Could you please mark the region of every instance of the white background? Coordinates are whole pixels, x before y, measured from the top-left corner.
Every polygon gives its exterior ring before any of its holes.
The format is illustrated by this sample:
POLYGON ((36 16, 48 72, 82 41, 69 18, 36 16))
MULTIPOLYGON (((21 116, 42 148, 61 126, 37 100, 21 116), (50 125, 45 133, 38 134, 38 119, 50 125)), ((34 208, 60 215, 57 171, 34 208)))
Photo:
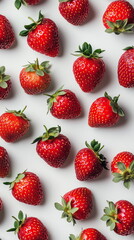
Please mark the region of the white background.
POLYGON ((90 0, 91 9, 89 22, 84 25, 79 27, 71 25, 63 19, 58 10, 58 1, 48 0, 37 6, 29 7, 23 7, 18 11, 14 6, 13 1, 0 0, 0 13, 6 16, 11 22, 16 34, 16 42, 15 46, 8 50, 0 50, 0 66, 5 65, 7 74, 11 75, 12 83, 12 92, 9 98, 0 102, 0 114, 4 113, 6 108, 20 110, 27 104, 26 114, 31 120, 31 128, 29 134, 19 141, 15 143, 7 143, 0 138, 0 145, 6 148, 10 156, 12 168, 10 177, 1 180, 0 189, 0 195, 4 204, 4 212, 0 220, 0 239, 5 240, 9 239, 13 240, 18 238, 12 233, 6 233, 6 230, 13 226, 12 214, 16 216, 20 209, 29 216, 34 216, 39 218, 46 226, 50 234, 50 239, 59 240, 68 239, 69 233, 79 234, 82 228, 94 227, 101 231, 105 235, 108 240, 119 240, 123 239, 132 240, 134 237, 133 235, 125 237, 120 236, 115 233, 110 231, 100 219, 103 213, 103 209, 107 205, 106 200, 111 200, 115 202, 122 199, 126 199, 134 203, 132 196, 132 192, 134 188, 133 183, 130 190, 125 189, 121 183, 116 184, 112 182, 112 177, 109 171, 104 171, 100 177, 93 181, 80 182, 76 179, 74 170, 73 161, 76 154, 84 145, 85 140, 90 141, 94 138, 106 146, 101 152, 107 157, 109 165, 115 155, 122 151, 126 151, 134 152, 134 123, 134 113, 133 109, 134 89, 126 89, 120 86, 117 79, 117 65, 119 58, 123 52, 122 49, 133 44, 134 35, 117 35, 105 33, 101 18, 107 6, 112 1, 106 0, 101 1, 95 0, 90 0), (52 93, 58 88, 64 84, 65 87, 75 92, 81 103, 83 112, 80 118, 73 120, 59 120, 55 118, 50 114, 46 115, 47 109, 46 101, 47 97, 42 95, 32 96, 25 94, 19 83, 19 73, 22 67, 29 61, 33 62, 38 57, 40 62, 49 60, 52 65, 51 71, 52 83, 47 93, 52 93), (74 79, 72 68, 73 63, 76 58, 70 54, 86 41, 92 44, 93 48, 99 48, 107 50, 103 54, 106 65, 106 70, 105 77, 102 83, 93 93, 85 93, 81 91, 74 79), (34 51, 27 45, 26 38, 20 37, 19 33, 23 28, 24 24, 29 24, 28 16, 33 17, 36 21, 40 8, 45 16, 55 21, 59 29, 62 49, 62 55, 53 59, 34 51), (72 149, 69 157, 63 168, 57 169, 48 166, 37 154, 35 149, 36 145, 30 144, 35 138, 43 133, 43 123, 49 127, 60 125, 62 128, 62 133, 68 137, 72 144, 72 149), (85 221, 77 221, 77 225, 73 227, 71 223, 67 223, 65 220, 60 218, 61 213, 54 208, 54 201, 60 201, 60 197, 73 188, 86 186, 92 191, 94 198, 94 208, 91 218, 85 221), (106 90, 112 97, 120 94, 120 98, 119 102, 126 114, 125 118, 121 120, 117 126, 110 128, 92 128, 88 126, 87 119, 89 108, 92 102, 97 98, 103 95, 106 90), (18 173, 27 169, 35 173, 40 177, 44 188, 45 196, 45 200, 43 204, 39 206, 32 206, 21 203, 14 199, 7 186, 3 185, 3 181, 12 181, 18 173))

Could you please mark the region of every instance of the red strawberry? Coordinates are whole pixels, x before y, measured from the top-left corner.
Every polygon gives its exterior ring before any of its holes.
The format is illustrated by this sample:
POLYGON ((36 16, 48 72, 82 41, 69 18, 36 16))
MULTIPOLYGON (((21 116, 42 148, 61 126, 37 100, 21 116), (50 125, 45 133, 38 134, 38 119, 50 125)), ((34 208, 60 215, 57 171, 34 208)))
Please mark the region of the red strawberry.
POLYGON ((113 202, 108 202, 109 206, 104 209, 104 213, 105 213, 101 219, 104 221, 106 221, 107 226, 110 226, 110 230, 114 230, 117 234, 122 235, 129 235, 133 233, 134 231, 134 205, 128 201, 124 200, 120 200, 114 204, 113 202))
POLYGON ((124 182, 124 186, 129 189, 131 181, 134 180, 134 155, 132 153, 128 152, 121 152, 116 155, 111 163, 111 170, 114 177, 113 180, 115 182, 123 181, 124 182))
POLYGON ((89 126, 94 127, 109 127, 114 125, 119 121, 120 117, 122 117, 124 116, 124 112, 123 111, 120 107, 117 102, 118 102, 119 96, 114 97, 113 100, 105 91, 104 97, 101 97, 95 100, 92 104, 89 111, 88 122, 89 126))
POLYGON ((87 142, 85 143, 87 147, 80 150, 77 154, 75 158, 75 170, 77 179, 81 181, 84 181, 88 179, 94 179, 100 175, 103 169, 103 168, 107 169, 106 164, 107 164, 106 159, 101 153, 100 155, 100 151, 104 146, 101 147, 101 144, 94 140, 93 140, 90 146, 87 142))
POLYGON ((20 82, 22 87, 27 94, 32 94, 30 95, 42 93, 49 87, 51 79, 49 74, 49 70, 50 66, 48 61, 43 62, 39 65, 38 59, 36 59, 35 63, 31 63, 25 66, 26 67, 22 69, 20 73, 20 82))
POLYGON ((15 6, 18 10, 20 8, 22 4, 25 5, 35 5, 41 2, 41 0, 15 0, 15 6))
POLYGON ((37 218, 33 217, 27 217, 26 215, 24 216, 22 211, 20 211, 18 215, 18 220, 16 217, 12 217, 15 219, 14 226, 14 227, 6 231, 8 232, 15 231, 13 232, 17 233, 19 240, 48 240, 48 232, 46 228, 42 222, 37 218))
POLYGON ((89 14, 89 11, 90 9, 88 0, 80 0, 82 1, 76 0, 59 0, 59 10, 62 16, 70 23, 74 25, 80 25, 84 23, 86 21, 89 14))
POLYGON ((123 50, 126 50, 124 54, 123 53, 119 60, 118 65, 118 79, 121 86, 122 84, 122 86, 127 88, 134 87, 134 73, 133 75, 134 71, 134 46, 130 47, 128 47, 123 50))
POLYGON ((5 148, 1 146, 0 147, 0 177, 3 178, 7 176, 9 172, 10 167, 10 163, 9 156, 5 148))
POLYGON ((81 113, 81 107, 79 102, 75 94, 71 91, 67 89, 62 90, 62 87, 59 89, 52 95, 44 94, 50 97, 49 98, 47 101, 48 105, 48 112, 50 109, 51 114, 55 117, 59 119, 73 119, 79 117, 81 113))
POLYGON ((125 32, 132 32, 132 28, 134 27, 134 9, 132 5, 127 1, 123 0, 117 0, 112 2, 108 5, 108 6, 105 12, 104 11, 103 19, 103 23, 106 28, 106 32, 110 33, 114 32, 115 34, 119 34, 125 32))
POLYGON ((41 10, 39 13, 39 17, 37 22, 30 18, 33 22, 32 24, 24 26, 26 30, 21 31, 20 34, 22 36, 27 36, 28 34, 27 41, 29 46, 34 50, 43 54, 47 55, 51 57, 56 57, 59 53, 59 40, 58 29, 56 25, 51 19, 45 18, 44 17, 41 13, 41 10))
POLYGON ((0 49, 6 49, 10 48, 13 44, 15 40, 15 37, 14 32, 11 25, 9 21, 4 15, 0 15, 0 49))
POLYGON ((3 203, 0 197, 0 212, 3 208, 3 203))
POLYGON ((43 135, 34 140, 33 143, 37 142, 36 150, 40 157, 44 160, 51 166, 57 168, 62 166, 66 160, 68 156, 70 151, 71 145, 68 138, 60 133, 61 132, 61 128, 60 126, 47 129, 46 126, 44 126, 46 131, 43 134, 43 135))
POLYGON ((82 46, 82 49, 79 45, 79 51, 75 51, 79 54, 73 54, 76 56, 81 56, 74 62, 73 67, 73 71, 75 78, 81 89, 85 92, 91 92, 99 83, 102 79, 105 71, 105 65, 103 61, 103 60, 100 59, 99 54, 103 52, 105 50, 97 49, 93 52, 92 50, 92 46, 89 44, 85 42, 82 46))
POLYGON ((14 142, 18 140, 28 132, 30 126, 30 122, 29 120, 24 113, 23 113, 26 108, 26 107, 21 111, 20 109, 19 111, 11 110, 9 112, 9 110, 5 113, 3 113, 0 117, 0 137, 4 139, 7 142, 14 142))
POLYGON ((3 99, 7 98, 8 95, 11 89, 11 83, 10 76, 5 74, 5 68, 6 67, 2 66, 0 68, 0 100, 3 99))
POLYGON ((88 218, 91 212, 93 203, 92 200, 92 194, 90 190, 84 187, 80 187, 67 192, 62 198, 62 205, 58 203, 55 203, 55 207, 59 210, 64 212, 62 214, 62 218, 66 217, 68 222, 70 222, 72 221, 74 225, 76 223, 75 219, 78 220, 84 220, 88 218))
POLYGON ((19 173, 16 178, 13 182, 7 182, 3 183, 6 185, 10 185, 10 189, 12 190, 12 194, 14 197, 16 199, 21 202, 32 205, 39 205, 41 202, 43 198, 43 192, 40 180, 37 175, 31 172, 28 172, 24 171, 23 173, 19 173))
POLYGON ((88 228, 83 230, 82 231, 78 237, 76 237, 72 234, 71 233, 69 239, 72 240, 108 240, 101 234, 103 233, 101 233, 96 229, 92 228, 88 228))

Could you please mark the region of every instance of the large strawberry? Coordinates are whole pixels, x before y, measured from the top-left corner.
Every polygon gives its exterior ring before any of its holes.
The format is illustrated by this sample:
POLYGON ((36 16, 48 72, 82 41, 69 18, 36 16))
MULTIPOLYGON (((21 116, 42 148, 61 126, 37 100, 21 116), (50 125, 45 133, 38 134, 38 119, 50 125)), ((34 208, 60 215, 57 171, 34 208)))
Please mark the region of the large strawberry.
POLYGON ((66 160, 68 156, 70 151, 71 145, 68 138, 62 134, 60 134, 61 130, 61 128, 60 126, 47 129, 45 125, 45 131, 42 136, 39 137, 34 140, 33 143, 37 142, 36 150, 40 157, 44 160, 51 166, 57 168, 62 166, 66 160))
POLYGON ((85 42, 82 46, 81 48, 79 45, 79 51, 76 51, 77 54, 73 54, 76 56, 81 56, 74 62, 73 67, 73 71, 75 78, 81 89, 85 92, 91 92, 99 83, 102 79, 105 71, 105 65, 99 54, 103 52, 105 50, 97 49, 94 51, 92 50, 92 46, 89 44, 85 42))
POLYGON ((23 173, 19 173, 14 181, 10 182, 6 182, 3 184, 8 185, 9 185, 11 190, 12 190, 12 194, 14 197, 16 199, 21 202, 32 205, 39 205, 41 202, 43 198, 43 192, 41 184, 39 177, 35 174, 31 172, 28 172, 24 171, 23 173))
POLYGON ((124 49, 125 51, 120 58, 118 64, 118 78, 120 85, 127 88, 134 87, 134 46, 130 47, 128 47, 124 49))
POLYGON ((55 203, 55 206, 57 210, 63 211, 62 216, 62 218, 67 218, 68 223, 69 222, 73 222, 74 225, 77 222, 74 220, 84 220, 88 218, 91 212, 93 204, 91 191, 87 188, 83 187, 79 187, 68 192, 62 197, 62 205, 58 203, 55 203))
POLYGON ((24 111, 26 108, 26 107, 21 111, 20 109, 19 111, 11 110, 4 113, 0 116, 0 137, 4 139, 7 142, 14 142, 18 140, 28 132, 30 126, 30 122, 29 120, 24 113, 24 111))
POLYGON ((94 127, 109 127, 114 125, 119 121, 120 117, 123 117, 124 115, 124 113, 120 106, 119 107, 118 102, 119 96, 112 98, 105 92, 104 97, 101 97, 95 100, 92 104, 89 111, 88 122, 89 126, 94 127))
POLYGON ((35 5, 41 2, 41 0, 15 0, 15 4, 14 2, 16 8, 18 9, 22 6, 20 5, 35 5))
POLYGON ((88 0, 80 0, 82 1, 76 0, 59 0, 59 10, 62 16, 70 23, 74 25, 80 25, 82 24, 87 20, 89 13, 90 8, 88 0))
POLYGON ((105 238, 103 234, 96 229, 92 228, 88 228, 83 230, 82 231, 78 237, 76 237, 72 234, 71 233, 69 239, 72 240, 107 240, 106 237, 105 238))
POLYGON ((2 66, 0 68, 0 100, 3 99, 5 99, 8 95, 11 89, 11 83, 10 76, 5 74, 5 68, 6 67, 2 66))
POLYGON ((14 226, 14 227, 6 231, 9 232, 15 232, 18 236, 19 240, 48 240, 48 233, 47 229, 44 225, 38 218, 32 217, 27 217, 27 215, 24 216, 23 212, 21 210, 18 215, 18 220, 16 217, 12 217, 15 219, 14 226))
POLYGON ((109 207, 107 207, 104 209, 104 213, 105 213, 101 219, 104 221, 106 221, 107 226, 111 227, 110 228, 110 230, 114 230, 117 234, 122 235, 129 235, 133 233, 134 231, 134 205, 128 201, 124 200, 120 200, 114 204, 113 202, 108 202, 109 207))
POLYGON ((4 15, 0 15, 0 49, 6 49, 10 48, 13 44, 15 40, 15 37, 13 29, 9 21, 4 15))
POLYGON ((53 94, 52 95, 46 94, 45 95, 49 96, 48 101, 47 99, 48 107, 48 112, 50 109, 51 114, 55 117, 59 119, 73 119, 79 117, 81 113, 81 107, 79 102, 75 94, 71 91, 67 89, 64 89, 60 88, 53 94))
POLYGON ((45 18, 44 17, 41 13, 41 10, 39 13, 39 17, 36 23, 32 18, 29 19, 31 19, 33 23, 29 25, 26 25, 24 26, 26 30, 21 31, 20 34, 22 36, 28 36, 27 38, 27 42, 30 47, 34 50, 43 54, 47 55, 51 57, 56 57, 59 53, 59 38, 58 29, 56 25, 51 19, 45 18))
POLYGON ((131 181, 134 180, 134 155, 132 153, 124 151, 124 152, 119 153, 116 155, 111 163, 111 170, 114 177, 113 180, 115 182, 123 181, 125 187, 129 189, 131 181))
POLYGON ((22 87, 27 94, 32 94, 30 95, 42 93, 49 87, 51 79, 49 74, 49 70, 50 66, 48 61, 45 61, 40 64, 39 63, 38 59, 36 59, 35 63, 31 63, 27 65, 24 66, 26 67, 22 69, 20 73, 20 82, 22 87))
POLYGON ((126 32, 132 32, 132 28, 134 27, 134 9, 132 5, 127 1, 123 0, 118 0, 111 2, 108 6, 105 12, 104 11, 103 19, 103 23, 106 28, 106 32, 108 33, 112 33, 113 32, 116 34, 118 34, 126 32))
POLYGON ((9 172, 10 167, 10 163, 9 156, 5 148, 1 146, 0 147, 0 177, 3 178, 7 176, 9 172))
POLYGON ((75 158, 75 170, 77 179, 81 181, 84 181, 88 179, 94 179, 100 175, 103 169, 103 168, 107 169, 106 164, 107 164, 106 159, 100 152, 101 150, 104 146, 101 147, 101 144, 97 142, 99 141, 93 140, 90 145, 87 142, 85 143, 87 147, 80 150, 77 154, 75 158))

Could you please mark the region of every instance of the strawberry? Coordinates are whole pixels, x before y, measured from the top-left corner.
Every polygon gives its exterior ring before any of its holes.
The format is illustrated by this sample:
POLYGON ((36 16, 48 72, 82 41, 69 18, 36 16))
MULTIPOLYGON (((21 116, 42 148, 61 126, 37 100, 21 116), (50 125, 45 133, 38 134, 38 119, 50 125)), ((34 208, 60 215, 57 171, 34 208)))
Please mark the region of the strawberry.
POLYGON ((0 211, 1 211, 3 207, 3 203, 0 197, 0 211))
POLYGON ((89 145, 86 141, 85 143, 87 147, 80 150, 77 154, 75 158, 75 170, 77 179, 81 181, 84 181, 88 179, 94 179, 100 175, 103 169, 103 168, 107 169, 106 164, 107 164, 106 159, 100 152, 101 150, 104 146, 101 147, 101 144, 99 143, 95 140, 91 141, 91 145, 89 145))
POLYGON ((49 70, 50 66, 48 61, 45 61, 43 62, 39 65, 38 59, 36 59, 35 63, 31 63, 27 65, 24 66, 26 67, 22 69, 20 73, 20 82, 22 87, 27 94, 32 94, 30 95, 42 93, 49 87, 51 79, 49 74, 49 70))
POLYGON ((74 225, 77 222, 74 220, 84 220, 88 218, 91 212, 93 203, 92 200, 92 195, 91 191, 87 188, 83 187, 79 187, 68 192, 62 197, 62 205, 58 203, 55 203, 55 206, 57 210, 63 211, 62 216, 62 218, 67 218, 68 223, 69 222, 73 222, 74 225))
POLYGON ((15 0, 15 4, 14 2, 16 8, 18 9, 23 5, 35 5, 41 2, 41 0, 15 0))
POLYGON ((12 194, 14 197, 16 199, 21 202, 32 205, 39 205, 41 202, 43 198, 43 192, 40 180, 37 175, 31 172, 28 172, 24 171, 23 173, 19 173, 14 181, 10 182, 4 182, 5 185, 9 185, 11 190, 12 190, 12 194))
POLYGON ((89 126, 94 127, 109 127, 114 125, 119 121, 120 117, 123 117, 124 115, 124 113, 120 106, 119 106, 117 102, 118 102, 119 96, 112 98, 105 92, 104 97, 101 97, 95 100, 92 104, 89 111, 88 122, 89 126))
POLYGON ((70 151, 71 145, 68 138, 60 133, 61 132, 61 128, 60 126, 47 129, 45 125, 45 131, 42 136, 39 137, 34 140, 33 143, 37 142, 36 150, 39 156, 44 160, 51 166, 57 168, 62 166, 66 160, 68 156, 70 151))
POLYGON ((0 68, 0 100, 3 99, 7 98, 8 95, 11 89, 11 83, 10 76, 5 74, 5 68, 6 67, 2 66, 0 68))
POLYGON ((30 47, 34 50, 43 54, 47 55, 51 57, 56 57, 59 53, 59 38, 58 29, 56 25, 51 19, 45 18, 44 17, 41 13, 41 11, 40 10, 38 20, 36 23, 31 17, 30 19, 33 23, 29 25, 26 25, 24 26, 26 30, 21 31, 20 34, 22 36, 28 36, 27 38, 27 42, 30 47))
POLYGON ((111 163, 111 170, 114 177, 113 180, 115 182, 123 181, 125 187, 129 189, 130 188, 130 184, 133 179, 134 181, 134 155, 132 153, 128 152, 121 152, 116 155, 111 163))
POLYGON ((84 23, 87 19, 89 14, 90 8, 88 0, 80 0, 82 1, 76 0, 59 0, 59 10, 62 16, 70 23, 74 25, 80 25, 84 23))
POLYGON ((71 91, 67 89, 62 90, 62 87, 56 91, 53 95, 46 94, 44 95, 49 96, 48 101, 47 99, 48 107, 48 112, 50 109, 51 114, 55 117, 59 119, 73 119, 79 117, 81 113, 81 107, 79 102, 75 94, 71 91))
POLYGON ((81 57, 77 58, 73 65, 73 71, 76 81, 79 85, 83 92, 91 92, 99 83, 102 79, 105 71, 105 65, 103 61, 99 55, 101 53, 105 51, 97 48, 93 53, 92 48, 93 47, 89 44, 85 42, 82 46, 81 48, 79 45, 79 51, 75 51, 79 54, 74 54, 75 56, 79 56, 81 57))
POLYGON ((30 126, 30 122, 29 120, 24 113, 25 108, 26 109, 26 105, 25 107, 21 112, 21 110, 17 111, 15 110, 9 110, 1 115, 0 118, 0 137, 4 139, 7 142, 14 142, 18 140, 28 132, 30 126))
POLYGON ((128 47, 123 50, 126 50, 122 55, 119 60, 118 65, 118 76, 119 84, 122 86, 127 88, 134 87, 134 73, 133 75, 134 69, 134 46, 130 47, 128 47))
POLYGON ((92 228, 88 228, 83 230, 82 231, 78 237, 76 237, 72 234, 71 233, 69 239, 72 240, 108 240, 101 234, 103 233, 101 233, 96 229, 92 228))
POLYGON ((9 172, 10 167, 10 163, 9 156, 5 148, 1 146, 0 147, 0 177, 3 178, 7 176, 9 172))
POLYGON ((108 33, 112 33, 113 32, 116 34, 118 34, 126 32, 132 32, 132 28, 134 27, 134 9, 132 5, 127 1, 123 0, 118 0, 111 2, 108 6, 105 12, 104 11, 103 19, 103 23, 106 28, 106 32, 108 33))
POLYGON ((6 231, 9 232, 13 232, 17 233, 19 240, 48 240, 48 232, 46 228, 42 222, 37 218, 33 217, 27 217, 27 215, 24 216, 23 212, 21 210, 18 215, 18 220, 16 217, 12 217, 15 219, 14 226, 14 227, 6 231))
POLYGON ((107 226, 110 226, 110 230, 114 230, 117 234, 122 235, 129 235, 133 233, 134 231, 134 205, 128 201, 124 200, 120 200, 114 204, 113 202, 108 202, 109 207, 107 207, 104 209, 104 213, 105 213, 101 219, 104 221, 106 221, 107 226))
POLYGON ((15 37, 13 29, 9 21, 4 15, 0 15, 0 49, 6 49, 10 48, 13 44, 15 40, 15 37))

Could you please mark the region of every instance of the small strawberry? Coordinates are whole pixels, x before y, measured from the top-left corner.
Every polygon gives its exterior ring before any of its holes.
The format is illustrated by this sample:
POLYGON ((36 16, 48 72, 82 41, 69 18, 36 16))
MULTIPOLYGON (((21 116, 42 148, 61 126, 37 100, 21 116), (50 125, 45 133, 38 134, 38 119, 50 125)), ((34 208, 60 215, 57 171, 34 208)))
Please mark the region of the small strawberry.
POLYGON ((55 117, 59 119, 73 119, 79 117, 81 113, 81 107, 79 102, 75 94, 71 91, 67 89, 62 90, 62 87, 59 89, 52 95, 44 94, 49 97, 47 101, 48 105, 48 112, 50 109, 51 114, 55 117))
POLYGON ((103 169, 103 168, 107 169, 106 164, 107 164, 106 159, 100 152, 101 150, 104 146, 101 147, 101 144, 99 143, 95 140, 91 141, 91 145, 89 145, 86 141, 85 143, 87 147, 80 150, 77 154, 75 158, 75 170, 77 179, 81 181, 84 181, 88 179, 94 179, 100 175, 103 169))
POLYGON ((89 14, 90 8, 88 0, 80 0, 82 1, 76 0, 59 0, 59 10, 62 16, 70 23, 74 25, 82 25, 87 19, 89 14))
POLYGON ((37 175, 31 172, 28 172, 24 171, 23 173, 19 173, 14 181, 10 182, 6 182, 3 184, 8 185, 9 185, 11 190, 12 190, 12 194, 14 197, 16 199, 21 202, 32 205, 39 205, 41 202, 43 198, 43 192, 40 180, 37 175))
POLYGON ((44 160, 51 166, 57 168, 62 166, 66 160, 68 156, 70 151, 71 145, 68 138, 60 133, 61 132, 61 128, 60 126, 47 129, 46 126, 44 126, 46 131, 43 134, 43 135, 34 140, 33 143, 37 142, 36 150, 39 156, 44 160))
POLYGON ((48 240, 48 232, 46 228, 42 222, 37 218, 33 217, 27 217, 27 215, 24 216, 23 212, 21 210, 18 215, 18 220, 16 217, 12 217, 15 219, 14 226, 14 227, 6 231, 9 232, 13 232, 17 233, 19 240, 48 240))
POLYGON ((10 167, 10 163, 9 156, 5 148, 1 146, 0 147, 0 177, 3 178, 7 176, 9 172, 10 167))
POLYGON ((6 49, 10 48, 13 44, 15 40, 15 37, 14 32, 11 25, 9 21, 4 15, 0 15, 0 49, 6 49))
POLYGON ((113 202, 108 202, 109 207, 107 207, 104 209, 104 213, 105 213, 101 219, 104 221, 106 221, 107 226, 110 226, 110 230, 114 230, 117 234, 122 235, 129 235, 133 233, 134 231, 134 205, 128 201, 124 200, 120 200, 114 204, 113 202))
POLYGON ((88 218, 91 212, 93 203, 92 200, 92 194, 90 190, 84 187, 80 187, 67 192, 62 198, 62 205, 58 203, 55 203, 55 206, 57 210, 63 211, 62 216, 62 218, 67 218, 68 223, 69 222, 73 222, 74 225, 77 222, 74 220, 84 220, 88 218))
POLYGON ((38 21, 36 22, 31 18, 29 18, 33 23, 29 25, 26 25, 24 26, 26 30, 21 31, 20 34, 22 36, 28 36, 27 38, 27 42, 30 47, 34 50, 43 54, 47 55, 51 57, 56 57, 59 53, 59 38, 58 29, 56 25, 51 19, 45 18, 44 17, 41 13, 41 11, 40 10, 38 21))
POLYGON ((89 111, 88 122, 89 126, 94 127, 109 127, 114 125, 119 121, 120 117, 123 117, 124 115, 124 113, 120 106, 119 106, 117 102, 118 102, 119 96, 112 98, 105 92, 104 97, 101 97, 95 100, 92 104, 89 111))
POLYGON ((124 87, 129 88, 134 87, 134 73, 133 75, 134 71, 134 46, 130 47, 128 47, 123 50, 126 50, 122 55, 119 60, 118 65, 118 76, 119 84, 124 87))
POLYGON ((22 69, 20 73, 20 82, 22 87, 27 94, 32 94, 30 95, 42 93, 49 87, 51 79, 49 74, 49 70, 50 66, 48 61, 45 61, 43 62, 39 65, 38 59, 36 59, 35 63, 31 63, 27 65, 24 66, 26 67, 22 69))
POLYGON ((102 79, 104 75, 105 69, 105 65, 103 61, 99 55, 101 53, 105 51, 97 48, 93 53, 92 48, 93 47, 89 44, 85 42, 82 46, 82 49, 79 45, 79 51, 77 51, 75 52, 79 54, 74 54, 74 56, 81 56, 74 62, 73 67, 73 72, 76 80, 83 92, 90 92, 99 84, 102 79))
POLYGON ((132 5, 127 1, 123 0, 118 0, 111 2, 108 6, 105 12, 104 11, 103 19, 103 23, 106 28, 106 32, 108 33, 112 33, 113 32, 116 34, 125 33, 123 32, 127 32, 129 33, 133 31, 132 29, 134 26, 134 9, 132 5))
POLYGON ((92 228, 88 228, 83 230, 82 231, 78 237, 76 237, 72 234, 70 234, 69 240, 108 240, 101 234, 103 233, 101 233, 96 229, 92 228))
POLYGON ((11 89, 11 83, 10 76, 5 74, 5 68, 6 67, 2 66, 0 68, 0 100, 3 99, 7 98, 8 95, 11 89))
POLYGON ((16 8, 18 9, 23 5, 27 5, 25 6, 30 5, 35 5, 41 2, 41 0, 15 0, 15 4, 14 2, 16 8))

